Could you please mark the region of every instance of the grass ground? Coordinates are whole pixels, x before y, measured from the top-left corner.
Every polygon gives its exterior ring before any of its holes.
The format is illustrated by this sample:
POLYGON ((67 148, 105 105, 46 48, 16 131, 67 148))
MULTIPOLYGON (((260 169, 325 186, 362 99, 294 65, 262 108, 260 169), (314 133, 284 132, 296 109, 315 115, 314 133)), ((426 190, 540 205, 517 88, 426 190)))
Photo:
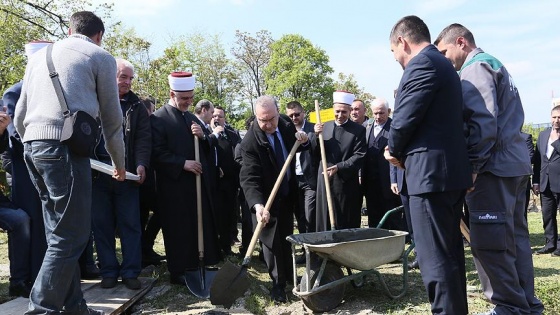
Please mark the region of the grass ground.
MULTIPOLYGON (((430 314, 430 309, 419 270, 409 271, 408 290, 404 297, 393 300, 386 296, 379 282, 372 276, 362 288, 356 288, 347 284, 343 303, 328 314, 430 314)), ((160 314, 164 313, 181 314, 196 314, 203 313, 224 314, 223 311, 214 310, 210 303, 194 297, 187 288, 169 284, 169 276, 164 265, 144 271, 151 276, 158 277, 159 281, 149 294, 132 310, 133 314, 160 314)), ((249 271, 252 283, 248 293, 237 306, 253 314, 304 314, 303 303, 291 294, 289 304, 278 306, 274 305, 268 297, 269 278, 264 265, 255 254, 251 262, 249 271)), ((547 255, 534 255, 535 283, 536 294, 545 304, 545 314, 560 314, 560 306, 557 302, 560 289, 560 258, 547 255)), ((465 247, 469 310, 471 314, 487 311, 492 307, 480 292, 480 285, 469 248, 465 247)), ((541 247, 544 240, 542 226, 541 213, 529 212, 528 218, 533 251, 541 247)), ((380 267, 379 270, 391 288, 397 289, 402 286, 402 264, 387 264, 380 267)), ((8 264, 6 233, 0 233, 0 264, 8 264)), ((7 295, 8 287, 8 277, 4 276, 0 278, 0 304, 10 299, 7 295)), ((160 236, 155 246, 156 251, 163 253, 163 243, 160 236)), ((232 256, 228 258, 235 264, 240 264, 240 260, 232 256)))

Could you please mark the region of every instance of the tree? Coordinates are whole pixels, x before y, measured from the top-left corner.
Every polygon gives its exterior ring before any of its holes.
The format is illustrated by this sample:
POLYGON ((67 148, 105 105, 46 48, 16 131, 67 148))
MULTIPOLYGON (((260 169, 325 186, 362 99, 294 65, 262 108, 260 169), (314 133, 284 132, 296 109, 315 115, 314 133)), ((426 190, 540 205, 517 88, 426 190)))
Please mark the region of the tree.
POLYGON ((270 61, 264 71, 267 88, 267 93, 279 97, 281 106, 292 100, 297 100, 303 105, 306 110, 314 110, 314 100, 318 100, 322 107, 326 108, 332 105, 333 80, 329 76, 333 71, 332 67, 328 66, 329 58, 324 50, 314 46, 310 41, 299 35, 293 34, 285 35, 279 40, 271 44, 271 56, 270 61))
POLYGON ((369 112, 369 106, 371 102, 376 97, 371 94, 367 92, 362 88, 360 87, 355 79, 354 74, 349 74, 347 77, 344 73, 340 72, 338 75, 338 81, 334 83, 335 90, 342 90, 350 92, 354 94, 357 99, 364 101, 366 108, 369 112))
POLYGON ((241 75, 240 78, 243 87, 241 91, 244 98, 248 100, 252 106, 253 100, 265 93, 266 87, 264 79, 263 71, 270 59, 271 51, 271 45, 273 42, 270 32, 266 30, 262 30, 256 33, 254 38, 249 33, 236 30, 236 40, 231 50, 232 55, 237 59, 237 66, 241 75))
POLYGON ((150 68, 150 62, 151 60, 149 50, 151 46, 150 42, 138 36, 133 28, 124 28, 120 22, 111 26, 103 40, 103 48, 117 58, 122 58, 127 60, 133 64, 135 69, 135 80, 133 82, 133 91, 141 96, 153 95, 154 91, 150 81, 157 75, 150 68))
MULTIPOLYGON (((87 0, 68 1, 56 0, 37 0, 33 1, 15 0, 1 0, 0 5, 0 57, 0 88, 2 92, 23 77, 26 61, 24 53, 24 45, 28 42, 34 40, 57 40, 67 36, 69 23, 69 18, 73 12, 84 10, 91 6, 87 0)), ((110 17, 112 5, 104 3, 95 9, 106 17, 110 17)))

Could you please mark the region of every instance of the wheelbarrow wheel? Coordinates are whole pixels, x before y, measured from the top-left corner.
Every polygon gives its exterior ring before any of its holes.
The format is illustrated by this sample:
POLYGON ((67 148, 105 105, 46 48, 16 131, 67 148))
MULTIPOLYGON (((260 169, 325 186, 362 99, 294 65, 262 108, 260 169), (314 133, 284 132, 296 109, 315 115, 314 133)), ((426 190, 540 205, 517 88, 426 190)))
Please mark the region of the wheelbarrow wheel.
MULTIPOLYGON (((341 284, 333 288, 310 295, 301 297, 302 300, 305 306, 315 312, 326 312, 331 310, 340 304, 344 296, 345 288, 345 284, 341 284)), ((321 279, 320 285, 324 285, 342 278, 345 277, 340 267, 333 263, 330 262, 326 264, 325 270, 321 279)), ((306 274, 304 274, 300 283, 300 289, 302 292, 306 288, 308 279, 306 274)), ((311 279, 310 286, 315 282, 319 269, 315 270, 311 270, 310 275, 311 279)))

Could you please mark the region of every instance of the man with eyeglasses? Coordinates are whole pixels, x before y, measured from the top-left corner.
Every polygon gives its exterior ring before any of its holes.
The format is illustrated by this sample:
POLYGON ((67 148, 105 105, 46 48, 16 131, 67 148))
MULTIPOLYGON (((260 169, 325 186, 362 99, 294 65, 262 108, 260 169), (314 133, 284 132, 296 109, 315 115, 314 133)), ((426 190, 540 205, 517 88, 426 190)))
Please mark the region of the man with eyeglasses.
MULTIPOLYGON (((333 95, 333 109, 336 120, 314 125, 314 129, 316 134, 323 133, 327 164, 327 169, 323 170, 319 164, 317 191, 316 232, 331 230, 328 210, 327 197, 323 172, 327 172, 329 178, 336 225, 336 229, 359 228, 361 223, 361 209, 363 200, 359 180, 359 172, 363 165, 366 152, 365 129, 362 125, 354 122, 349 118, 352 104, 355 98, 354 94, 344 91, 335 91, 333 95)), ((312 144, 316 143, 314 134, 311 138, 312 144)))
MULTIPOLYGON (((316 193, 318 166, 318 159, 314 158, 309 150, 296 153, 296 175, 299 189, 298 192, 298 202, 294 210, 295 215, 298 223, 298 229, 300 233, 315 232, 316 200, 316 193)), ((305 119, 305 112, 301 104, 297 101, 291 101, 286 106, 286 113, 293 122, 297 130, 306 132, 308 134, 314 132, 314 124, 305 119)), ((305 262, 305 256, 300 256, 295 262, 300 263, 305 262)))
POLYGON ((277 103, 273 96, 265 95, 258 98, 255 103, 255 112, 256 120, 250 128, 241 143, 240 148, 243 162, 240 174, 240 182, 246 198, 248 206, 254 214, 253 218, 254 226, 261 220, 265 225, 259 237, 263 246, 263 254, 273 285, 270 293, 273 300, 279 303, 285 303, 287 299, 285 290, 287 282, 292 279, 291 247, 286 237, 293 233, 293 209, 297 196, 297 186, 295 172, 295 163, 293 159, 283 179, 270 210, 265 209, 265 205, 279 175, 287 156, 294 144, 298 141, 303 144, 299 149, 307 148, 308 138, 306 132, 298 131, 290 119, 284 115, 279 114, 277 103))

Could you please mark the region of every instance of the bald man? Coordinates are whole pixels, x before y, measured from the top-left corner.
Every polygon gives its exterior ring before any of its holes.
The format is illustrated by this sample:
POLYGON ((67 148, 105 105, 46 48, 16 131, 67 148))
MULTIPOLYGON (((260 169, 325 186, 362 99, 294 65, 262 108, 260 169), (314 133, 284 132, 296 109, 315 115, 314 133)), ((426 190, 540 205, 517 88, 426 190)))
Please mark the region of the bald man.
MULTIPOLYGON (((388 104, 387 100, 381 98, 377 98, 372 101, 371 106, 373 117, 368 120, 366 124, 366 142, 367 148, 365 160, 361 175, 363 192, 366 199, 366 203, 368 211, 368 223, 369 227, 376 227, 386 212, 402 204, 398 195, 396 195, 391 191, 390 172, 390 164, 384 157, 384 149, 387 145, 388 141, 388 136, 392 120, 389 117, 391 111, 388 104)), ((383 228, 404 230, 402 216, 394 214, 386 223, 383 228)))

